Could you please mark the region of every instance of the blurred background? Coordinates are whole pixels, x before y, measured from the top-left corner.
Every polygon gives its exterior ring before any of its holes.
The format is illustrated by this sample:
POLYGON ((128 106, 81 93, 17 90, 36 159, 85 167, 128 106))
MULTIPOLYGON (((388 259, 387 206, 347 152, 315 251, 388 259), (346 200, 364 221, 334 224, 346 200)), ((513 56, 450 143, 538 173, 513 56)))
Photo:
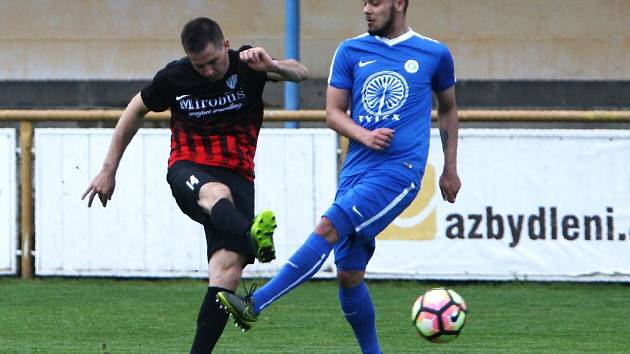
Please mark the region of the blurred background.
MULTIPOLYGON (((331 57, 339 42, 366 32, 361 0, 0 0, 0 353, 187 353, 195 325, 196 311, 208 283, 204 230, 178 210, 165 179, 170 134, 168 113, 150 114, 129 146, 118 170, 116 191, 105 209, 97 201, 89 210, 80 197, 100 169, 116 122, 127 103, 166 63, 184 56, 179 37, 183 24, 201 15, 218 21, 233 49, 245 44, 265 47, 276 59, 298 54, 312 76, 298 87, 268 83, 263 97, 267 106, 256 157, 256 210, 274 209, 280 224, 274 235, 278 258, 272 263, 247 266, 243 278, 265 283, 302 243, 332 201, 347 142, 325 126, 324 96, 331 57)), ((427 287, 455 287, 469 305, 471 318, 462 337, 440 351, 455 353, 627 353, 630 343, 625 324, 630 314, 630 257, 630 21, 630 0, 411 0, 406 18, 413 31, 447 44, 455 60, 460 123, 458 169, 463 185, 455 205, 441 201, 438 182, 443 160, 439 134, 433 128, 427 167, 418 198, 380 236, 366 275, 376 307, 384 353, 434 353, 436 347, 419 339, 408 318, 412 303, 427 287)), ((325 280, 309 282, 271 308, 253 336, 226 329, 216 352, 225 353, 331 353, 359 352, 336 300, 335 264, 331 255, 316 277, 325 280)))
MULTIPOLYGON (((264 46, 277 58, 285 57, 285 0, 239 0, 235 2, 219 0, 1 0, 0 8, 0 108, 120 108, 168 62, 184 55, 179 40, 180 29, 191 18, 203 16, 215 19, 222 27, 233 48, 246 44, 264 46)), ((416 32, 438 40, 450 47, 456 62, 458 101, 461 108, 488 108, 619 109, 627 106, 630 91, 630 0, 451 0, 447 1, 411 0, 407 16, 408 22, 416 32)), ((300 108, 321 109, 324 105, 324 92, 331 57, 339 41, 366 32, 361 0, 303 0, 298 2, 300 10, 300 58, 311 71, 312 79, 301 85, 300 108)), ((282 85, 269 85, 264 97, 269 107, 283 107, 282 85)))

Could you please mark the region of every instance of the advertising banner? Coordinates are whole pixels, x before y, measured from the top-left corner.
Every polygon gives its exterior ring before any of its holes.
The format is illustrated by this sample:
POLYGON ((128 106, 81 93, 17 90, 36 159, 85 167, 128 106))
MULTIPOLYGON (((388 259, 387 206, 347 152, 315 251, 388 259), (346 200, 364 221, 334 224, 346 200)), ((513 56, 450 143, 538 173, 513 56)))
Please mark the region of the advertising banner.
POLYGON ((630 132, 614 130, 461 129, 459 142, 458 167, 462 187, 454 205, 442 200, 438 183, 444 162, 438 130, 432 132, 430 153, 421 189, 416 199, 393 224, 377 238, 376 252, 367 269, 369 277, 433 279, 493 279, 606 281, 630 281, 630 132))

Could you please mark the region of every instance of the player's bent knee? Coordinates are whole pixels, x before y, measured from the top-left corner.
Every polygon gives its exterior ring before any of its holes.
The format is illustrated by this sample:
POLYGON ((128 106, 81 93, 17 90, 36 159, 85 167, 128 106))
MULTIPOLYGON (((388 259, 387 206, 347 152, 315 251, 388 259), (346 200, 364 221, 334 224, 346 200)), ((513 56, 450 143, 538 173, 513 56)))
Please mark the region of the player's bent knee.
POLYGON ((200 188, 198 202, 199 206, 207 210, 209 213, 218 200, 225 198, 232 200, 231 191, 229 187, 224 184, 216 182, 210 182, 205 184, 200 188))
POLYGON ((326 217, 322 217, 317 225, 315 229, 315 233, 321 236, 330 243, 336 243, 339 238, 336 230, 334 226, 330 220, 326 217))
POLYGON ((365 272, 361 271, 338 271, 337 274, 337 278, 340 286, 344 288, 352 288, 357 286, 363 282, 365 272))

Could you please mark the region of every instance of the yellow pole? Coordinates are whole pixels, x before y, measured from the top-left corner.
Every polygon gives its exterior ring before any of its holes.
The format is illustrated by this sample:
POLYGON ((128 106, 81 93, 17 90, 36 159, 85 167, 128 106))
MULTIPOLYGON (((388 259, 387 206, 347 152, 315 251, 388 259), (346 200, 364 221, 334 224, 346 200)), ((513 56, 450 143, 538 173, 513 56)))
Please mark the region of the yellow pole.
MULTIPOLYGON (((596 123, 617 122, 630 122, 630 110, 618 111, 602 111, 594 110, 588 111, 562 110, 458 110, 459 117, 461 122, 592 122, 596 123)), ((29 121, 33 122, 50 121, 117 121, 123 111, 119 110, 0 110, 0 121, 29 121)), ((281 122, 286 121, 307 121, 324 122, 326 115, 325 110, 303 110, 297 111, 265 110, 264 115, 265 121, 281 122)), ((168 112, 155 113, 151 112, 145 117, 149 121, 167 121, 171 118, 168 112)), ((437 116, 437 112, 433 110, 432 115, 434 121, 437 116)))
POLYGON ((29 121, 20 121, 20 127, 21 175, 21 232, 21 278, 26 279, 32 278, 34 274, 32 253, 33 247, 33 231, 32 233, 33 221, 32 188, 32 153, 31 153, 33 141, 33 124, 29 121))

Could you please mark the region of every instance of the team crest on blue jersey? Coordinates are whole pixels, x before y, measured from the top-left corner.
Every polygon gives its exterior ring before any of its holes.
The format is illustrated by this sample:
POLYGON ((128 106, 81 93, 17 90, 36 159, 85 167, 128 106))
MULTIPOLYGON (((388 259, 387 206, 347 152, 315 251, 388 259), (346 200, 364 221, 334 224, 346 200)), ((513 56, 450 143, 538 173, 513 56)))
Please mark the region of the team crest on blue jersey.
POLYGON ((419 65, 417 61, 412 59, 411 60, 407 60, 405 64, 404 65, 404 69, 409 73, 413 74, 417 72, 419 68, 419 65))
POLYGON ((390 114, 394 112, 403 106, 408 96, 408 85, 404 77, 397 73, 392 71, 381 71, 373 74, 365 80, 362 90, 362 102, 365 110, 371 114, 379 116, 390 114))
POLYGON ((235 89, 237 82, 237 74, 232 74, 226 81, 226 85, 231 89, 235 89))

